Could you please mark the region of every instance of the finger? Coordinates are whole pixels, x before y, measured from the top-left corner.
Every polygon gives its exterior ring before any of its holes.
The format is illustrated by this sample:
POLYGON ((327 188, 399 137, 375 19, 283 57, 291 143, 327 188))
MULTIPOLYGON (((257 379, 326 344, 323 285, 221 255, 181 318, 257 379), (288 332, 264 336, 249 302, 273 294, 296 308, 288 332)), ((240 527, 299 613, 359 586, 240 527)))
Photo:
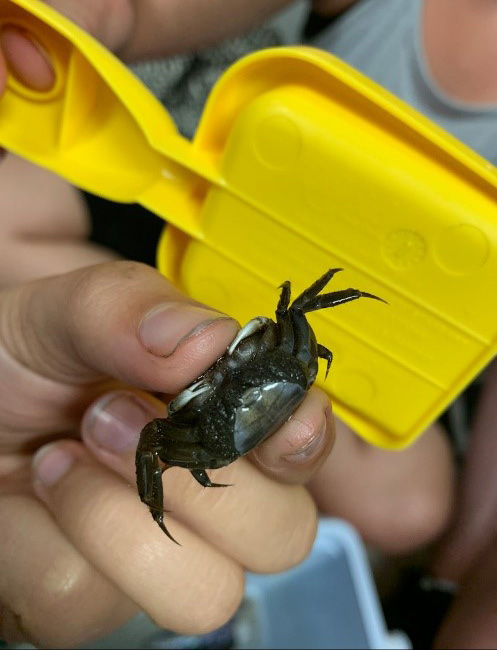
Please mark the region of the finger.
POLYGON ((221 356, 238 329, 237 323, 225 315, 188 298, 151 267, 131 262, 115 262, 90 267, 64 275, 38 281, 5 291, 0 297, 0 308, 4 316, 0 322, 0 341, 8 354, 25 367, 53 381, 72 384, 93 382, 103 375, 110 375, 123 382, 157 392, 175 393, 221 356))
POLYGON ((6 286, 67 272, 86 266, 118 258, 113 252, 89 242, 90 217, 81 193, 58 176, 11 153, 1 163, 0 186, 0 210, 2 217, 0 224, 0 285, 6 286))
POLYGON ((285 424, 273 435, 257 447, 251 455, 251 459, 267 474, 289 483, 306 483, 325 461, 332 449, 335 437, 335 431, 334 420, 329 399, 323 391, 313 387, 309 392, 303 402, 285 424))
POLYGON ((303 487, 282 484, 264 475, 247 459, 242 458, 227 467, 207 473, 214 482, 229 486, 221 489, 206 489, 199 485, 186 470, 174 467, 164 474, 164 485, 166 497, 166 507, 173 512, 176 520, 183 522, 249 570, 260 573, 271 573, 286 570, 300 563, 310 551, 316 532, 316 513, 314 504, 308 493, 303 487))
POLYGON ((161 626, 183 633, 200 633, 218 627, 231 617, 238 607, 243 591, 243 572, 237 564, 207 543, 182 524, 169 521, 174 536, 182 541, 181 547, 172 543, 152 520, 149 513, 138 498, 133 477, 131 485, 96 461, 78 442, 66 441, 42 448, 34 462, 36 492, 46 503, 65 534, 86 558, 135 602, 161 626))
POLYGON ((1 618, 0 637, 13 643, 29 640, 39 647, 72 647, 106 634, 123 623, 136 612, 136 605, 85 560, 61 533, 50 514, 40 502, 29 496, 9 496, 0 498, 0 556, 3 560, 0 576, 0 600, 5 610, 1 618))
POLYGON ((20 82, 35 90, 42 91, 47 91, 51 89, 55 81, 55 74, 48 54, 43 47, 36 39, 34 35, 22 28, 6 26, 1 30, 0 43, 9 70, 20 82))
MULTIPOLYGON (((251 463, 243 458, 226 468, 212 472, 213 481, 233 485, 223 489, 203 489, 185 469, 173 468, 164 473, 165 509, 173 511, 175 520, 181 521, 248 569, 261 572, 283 570, 299 562, 308 552, 314 538, 316 522, 314 505, 306 491, 302 487, 283 485, 264 475, 251 463)), ((139 433, 143 425, 160 414, 160 409, 137 396, 132 397, 122 392, 115 392, 111 401, 99 400, 85 416, 82 428, 82 439, 99 460, 123 476, 132 487, 131 498, 137 502, 135 464, 135 454, 139 433)), ((159 528, 150 518, 149 526, 159 528)))

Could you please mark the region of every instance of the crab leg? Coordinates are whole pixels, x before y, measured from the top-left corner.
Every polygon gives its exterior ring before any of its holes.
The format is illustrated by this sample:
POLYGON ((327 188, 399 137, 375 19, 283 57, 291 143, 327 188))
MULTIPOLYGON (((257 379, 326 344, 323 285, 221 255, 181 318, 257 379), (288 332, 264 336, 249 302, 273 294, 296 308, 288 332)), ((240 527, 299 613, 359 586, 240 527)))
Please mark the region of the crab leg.
POLYGON ((205 470, 201 469, 191 470, 192 476, 204 487, 227 487, 232 485, 230 484, 212 483, 205 470))
POLYGON ((162 476, 163 471, 159 463, 158 452, 150 450, 137 455, 136 465, 137 479, 137 483, 140 497, 143 503, 147 505, 154 520, 168 537, 174 542, 179 545, 169 532, 164 523, 163 493, 162 476))
POLYGON ((296 298, 292 304, 293 309, 305 309, 305 304, 311 299, 316 297, 319 293, 330 281, 336 273, 343 271, 343 268, 334 268, 329 270, 296 298))
POLYGON ((285 281, 280 286, 281 292, 279 301, 277 306, 276 313, 282 314, 286 312, 288 308, 290 302, 291 294, 291 284, 289 281, 285 281))
POLYGON ((318 343, 317 347, 317 351, 318 357, 327 360, 327 366, 326 370, 325 379, 327 378, 331 365, 333 358, 333 354, 329 349, 322 345, 318 343))
POLYGON ((350 289, 341 290, 317 296, 304 304, 302 311, 305 313, 330 307, 334 307, 344 303, 364 297, 370 298, 384 302, 386 301, 372 294, 355 289, 349 288, 350 289))
POLYGON ((294 353, 296 358, 306 365, 309 369, 311 381, 314 381, 318 369, 317 362, 317 346, 314 335, 311 334, 311 330, 303 312, 299 310, 294 310, 293 305, 289 311, 294 333, 295 345, 294 353))
POLYGON ((277 346, 278 331, 276 323, 270 321, 260 341, 258 349, 256 353, 256 358, 262 358, 266 355, 268 351, 272 350, 277 346))

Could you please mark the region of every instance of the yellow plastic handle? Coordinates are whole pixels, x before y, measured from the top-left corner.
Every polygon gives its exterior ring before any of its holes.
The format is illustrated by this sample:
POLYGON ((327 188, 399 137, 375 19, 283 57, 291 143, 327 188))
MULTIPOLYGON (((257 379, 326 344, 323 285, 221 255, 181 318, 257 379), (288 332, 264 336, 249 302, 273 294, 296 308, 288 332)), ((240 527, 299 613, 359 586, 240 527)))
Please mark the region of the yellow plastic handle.
POLYGON ((249 55, 226 71, 212 91, 193 142, 178 135, 166 111, 117 59, 82 31, 38 0, 0 0, 0 24, 21 25, 45 46, 55 66, 56 83, 47 93, 35 92, 9 74, 7 91, 0 101, 0 144, 100 195, 119 201, 138 201, 169 221, 158 251, 158 267, 188 294, 245 322, 256 314, 272 314, 279 284, 288 278, 299 292, 330 267, 345 268, 331 288, 357 287, 386 299, 389 307, 374 301, 361 301, 308 316, 319 342, 334 352, 333 369, 325 383, 321 374, 317 382, 333 396, 334 410, 368 441, 387 448, 400 448, 413 441, 497 352, 497 316, 493 303, 497 274, 497 174, 495 168, 412 109, 331 55, 308 48, 276 48, 249 55))
POLYGON ((96 40, 44 3, 37 0, 0 0, 0 26, 20 26, 46 49, 55 71, 55 84, 47 92, 30 89, 12 74, 8 76, 7 89, 0 103, 0 142, 2 146, 63 176, 80 187, 107 198, 122 202, 139 202, 193 236, 201 236, 190 199, 204 179, 216 183, 217 177, 208 161, 186 139, 179 135, 167 111, 133 74, 96 40))

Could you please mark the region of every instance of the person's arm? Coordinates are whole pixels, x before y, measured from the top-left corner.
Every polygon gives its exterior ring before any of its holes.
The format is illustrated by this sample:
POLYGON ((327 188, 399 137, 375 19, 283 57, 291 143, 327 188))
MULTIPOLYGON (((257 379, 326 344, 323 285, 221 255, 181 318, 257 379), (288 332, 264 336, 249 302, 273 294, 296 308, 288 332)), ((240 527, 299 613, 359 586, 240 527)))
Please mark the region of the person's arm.
POLYGON ((497 0, 425 0, 423 20, 424 47, 431 73, 441 89, 453 98, 474 103, 497 103, 497 67, 494 63, 497 59, 497 0))

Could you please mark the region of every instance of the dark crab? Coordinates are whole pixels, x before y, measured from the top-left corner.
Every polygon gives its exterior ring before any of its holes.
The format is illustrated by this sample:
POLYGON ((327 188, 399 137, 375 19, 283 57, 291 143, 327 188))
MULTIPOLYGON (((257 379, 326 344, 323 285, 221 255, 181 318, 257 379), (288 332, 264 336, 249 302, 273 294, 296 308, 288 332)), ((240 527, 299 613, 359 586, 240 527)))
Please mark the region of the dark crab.
POLYGON ((326 376, 332 361, 332 353, 316 341, 315 335, 305 316, 309 312, 335 306, 363 297, 382 300, 376 296, 352 288, 319 295, 335 273, 343 269, 330 269, 290 304, 290 282, 286 281, 281 286, 281 294, 276 311, 276 322, 266 317, 257 317, 242 328, 223 356, 200 377, 168 405, 168 418, 152 420, 142 431, 136 453, 137 484, 140 498, 149 508, 153 518, 164 532, 174 541, 164 524, 162 472, 169 466, 178 466, 188 469, 196 480, 204 487, 225 487, 224 484, 212 483, 205 470, 223 467, 250 451, 281 427, 298 406, 315 380, 318 370, 318 357, 327 360, 326 376))

